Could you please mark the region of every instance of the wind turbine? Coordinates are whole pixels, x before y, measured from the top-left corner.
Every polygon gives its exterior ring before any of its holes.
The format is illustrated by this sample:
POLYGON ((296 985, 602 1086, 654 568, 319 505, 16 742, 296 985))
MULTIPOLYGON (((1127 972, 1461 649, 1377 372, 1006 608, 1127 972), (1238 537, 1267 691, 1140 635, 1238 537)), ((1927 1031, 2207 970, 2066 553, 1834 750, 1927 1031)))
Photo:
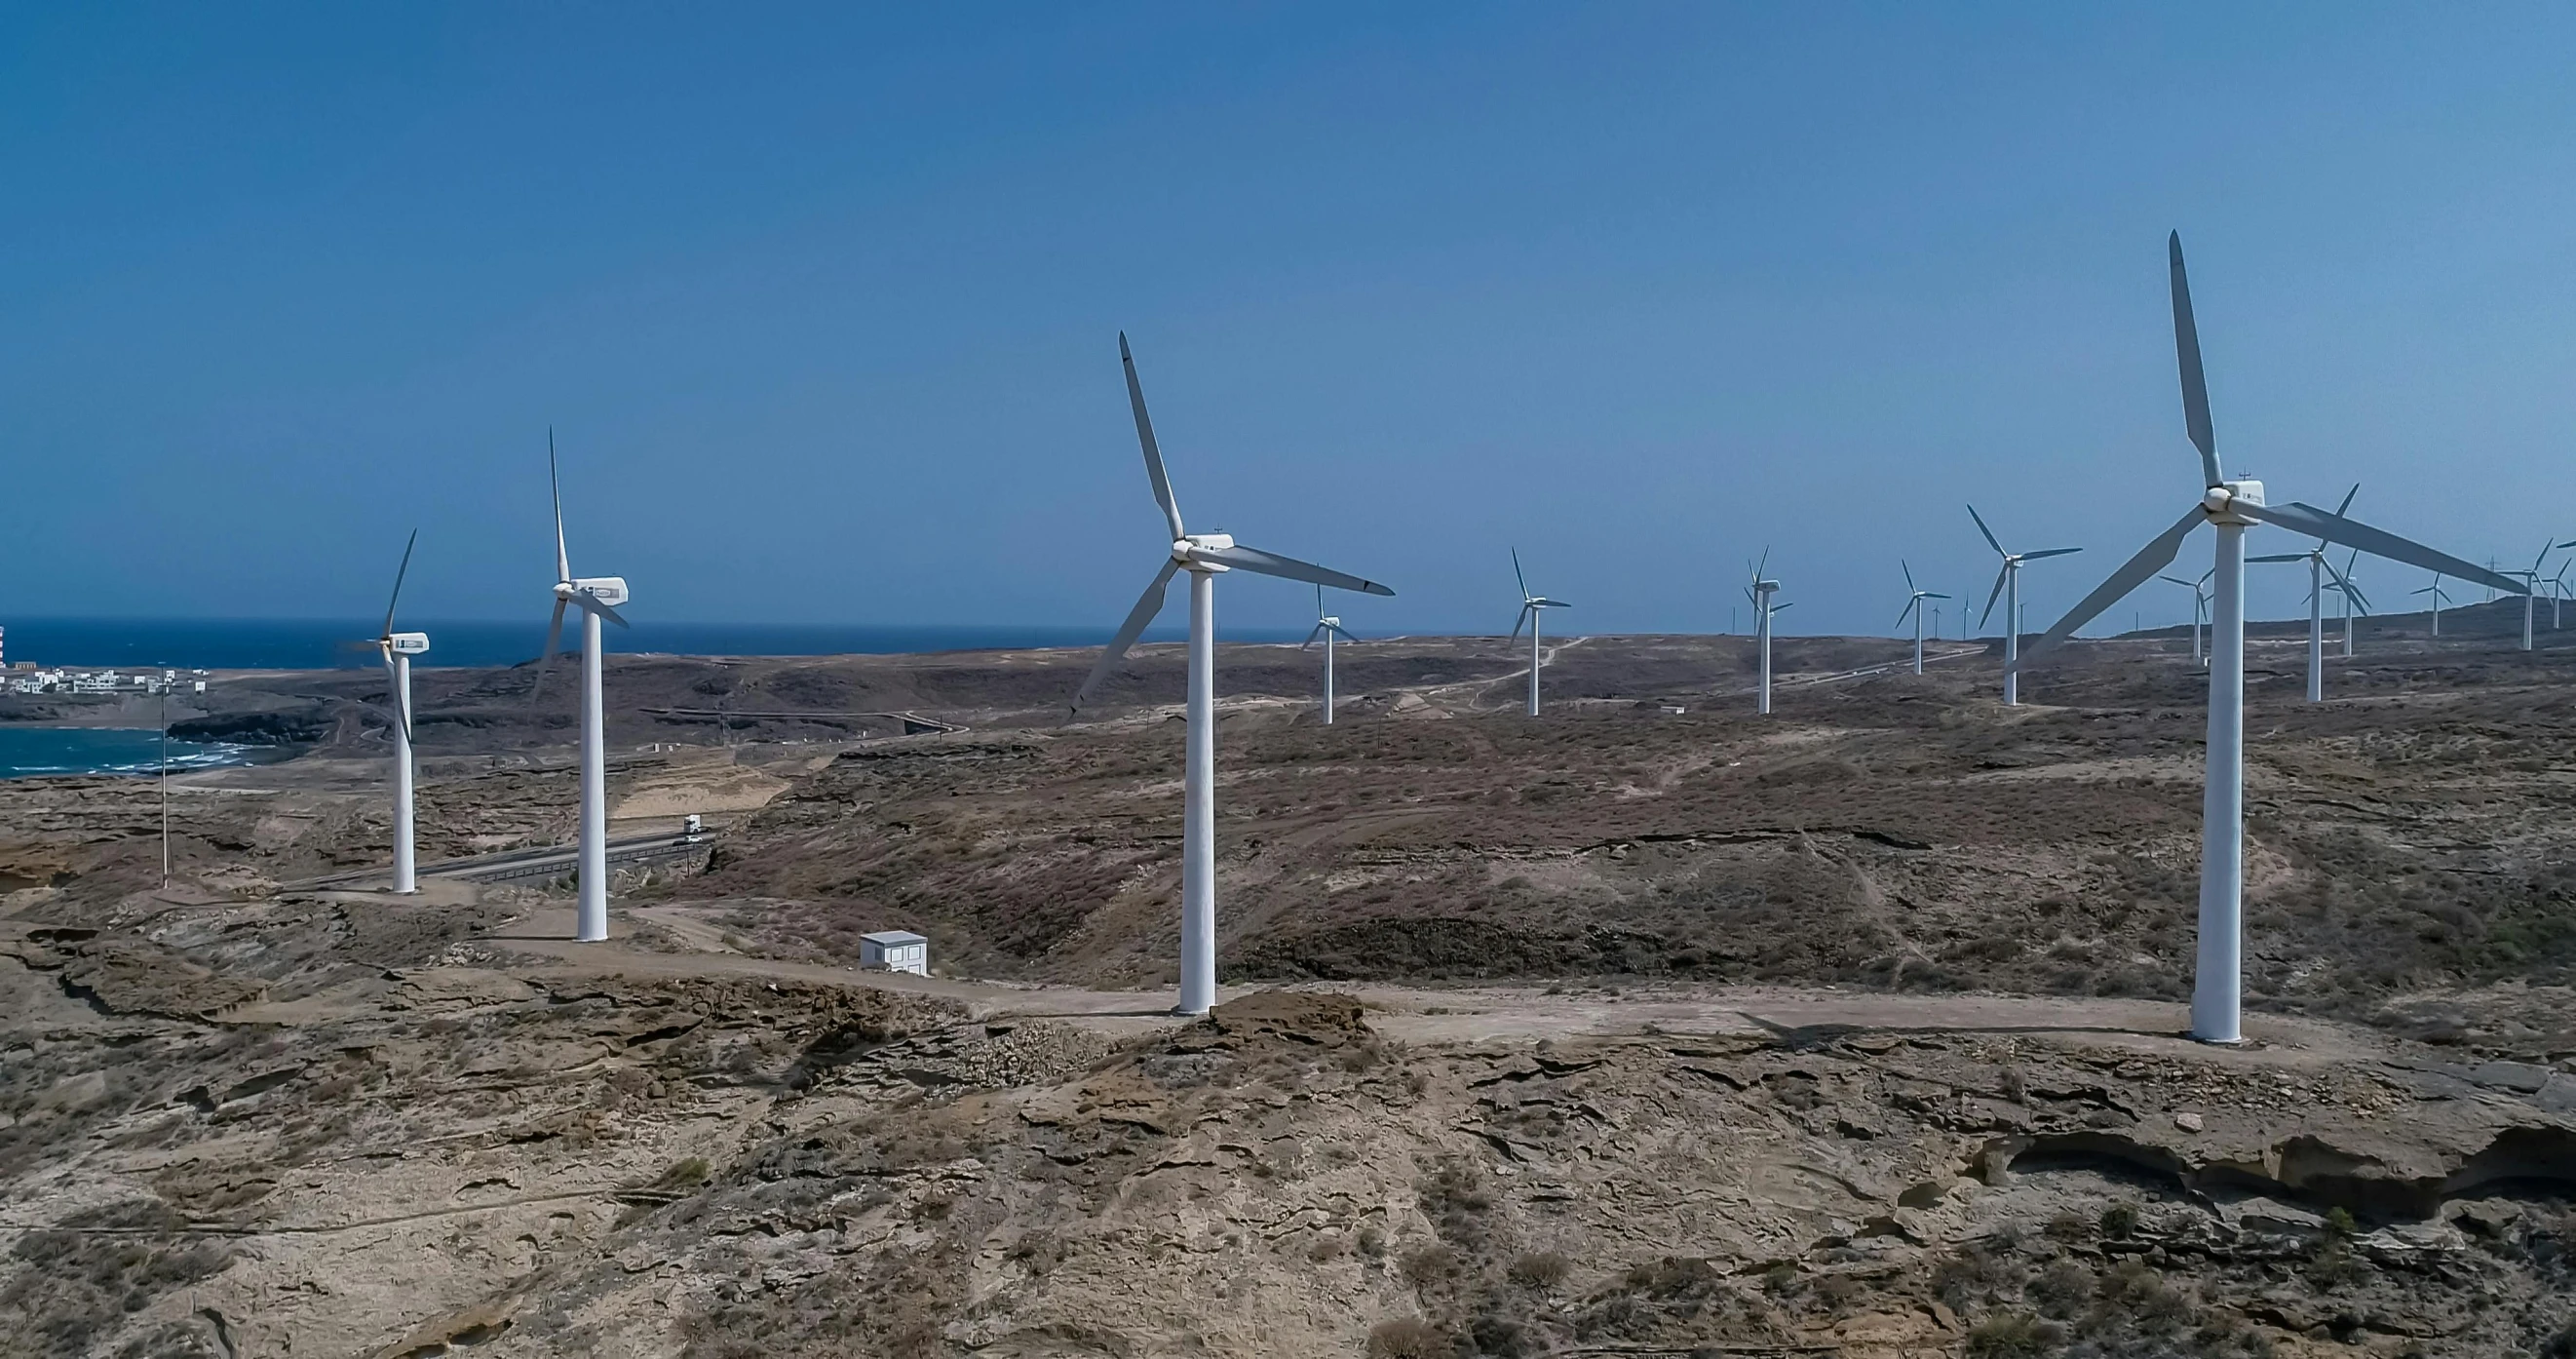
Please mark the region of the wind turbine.
POLYGON ((1911 615, 1915 624, 1913 674, 1920 675, 1924 673, 1924 636, 1925 630, 1924 601, 1928 599, 1950 599, 1949 595, 1922 590, 1914 582, 1910 573, 1910 566, 1901 559, 1900 564, 1910 592, 1909 603, 1896 622, 1901 627, 1911 615))
POLYGON ((2234 1044, 2241 1036, 2243 846, 2244 530, 2265 523, 2407 563, 2516 589, 2515 582, 2428 547, 2304 504, 2269 505, 2261 482, 2246 477, 2231 481, 2221 475, 2179 233, 2169 238, 2169 270, 2178 360, 2187 432, 2200 454, 2204 489, 2197 503, 2057 622, 2033 645, 2034 656, 2057 644, 2174 560, 2184 538, 2205 522, 2216 528, 2214 614, 2211 654, 2202 865, 2191 1033, 2203 1041, 2234 1044))
POLYGON ((410 692, 410 658, 430 649, 426 633, 393 631, 395 611, 417 536, 416 528, 407 541, 379 636, 357 645, 376 647, 386 668, 393 701, 395 721, 391 725, 395 770, 393 822, 394 892, 404 894, 416 892, 415 861, 414 764, 412 749, 412 706, 410 692))
POLYGON ((1516 639, 1523 624, 1529 626, 1531 654, 1526 711, 1528 716, 1537 717, 1540 710, 1540 610, 1551 607, 1572 607, 1570 603, 1530 594, 1514 547, 1512 554, 1516 577, 1522 597, 1522 604, 1510 637, 1516 639))
POLYGON ((2437 639, 2440 635, 2440 622, 2442 607, 2449 597, 2441 588, 2442 573, 2437 570, 2431 585, 2413 590, 2410 594, 2429 594, 2431 609, 2431 636, 2437 639))
MULTIPOLYGON (((2576 566, 2576 558, 2563 560, 2558 572, 2551 577, 2549 582, 2553 607, 2552 630, 2559 630, 2561 615, 2560 607, 2567 595, 2569 587, 2565 575, 2572 566, 2576 566)), ((2561 548, 2576 546, 2576 542, 2559 544, 2561 548)))
POLYGON ((1077 711, 1162 609, 1172 577, 1181 570, 1190 573, 1190 593, 1180 987, 1176 1014, 1203 1014, 1213 1006, 1215 993, 1215 922, 1213 764, 1216 724, 1213 709, 1213 583, 1217 576, 1234 569, 1382 596, 1392 596, 1389 586, 1237 544, 1229 534, 1187 534, 1152 429, 1127 340, 1122 331, 1118 340, 1128 393, 1153 497, 1167 520, 1166 559, 1072 700, 1077 711))
POLYGON ((608 937, 603 697, 602 692, 602 620, 629 627, 615 606, 629 602, 631 595, 623 577, 575 578, 569 565, 560 500, 560 485, 552 429, 548 429, 549 465, 557 543, 557 578, 544 658, 531 687, 530 702, 534 702, 558 651, 566 607, 578 608, 582 614, 582 668, 577 940, 600 942, 608 937))
POLYGON ((1323 587, 1318 583, 1316 590, 1319 617, 1316 626, 1299 649, 1304 650, 1320 639, 1323 644, 1323 684, 1321 714, 1321 724, 1332 724, 1334 711, 1334 683, 1333 654, 1335 638, 1353 642, 1358 640, 1344 629, 1338 617, 1323 614, 1323 587))
POLYGON ((2537 597, 2544 580, 2539 573, 2548 554, 2560 545, 2545 540, 2541 550, 2528 570, 2506 573, 2524 581, 2526 585, 2525 608, 2522 631, 2521 649, 2527 652, 2534 650, 2534 627, 2537 597))
POLYGON ((2080 548, 2069 547, 2017 554, 2006 552, 1971 503, 1968 508, 1981 533, 2001 558, 2001 567, 1978 625, 1981 629, 1991 616, 1998 596, 2005 596, 2007 629, 2003 683, 2003 701, 2008 707, 2018 703, 2018 640, 2021 630, 2021 615, 2018 605, 2018 573, 2024 562, 2080 552, 2080 548))
MULTIPOLYGON (((2307 686, 2307 700, 2313 703, 2322 701, 2323 654, 2323 623, 2322 604, 2327 576, 2335 571, 2325 554, 2326 541, 2320 538, 2306 551, 2286 554, 2270 554, 2246 558, 2249 563, 2282 563, 2304 561, 2309 565, 2311 575, 2307 686)), ((2356 482, 2349 490, 2335 513, 2339 518, 2345 514, 2358 489, 2356 482)))
POLYGON ((1757 713, 1767 715, 1772 711, 1772 619, 1776 612, 1791 606, 1787 604, 1774 605, 1769 601, 1781 589, 1781 581, 1765 578, 1762 573, 1767 561, 1767 547, 1758 563, 1753 564, 1750 582, 1746 588, 1747 597, 1752 601, 1756 619, 1756 633, 1759 657, 1759 678, 1757 713))
POLYGON ((2194 597, 2194 615, 2191 632, 2194 663, 2198 665, 2204 661, 2202 628, 2207 616, 2209 600, 2206 587, 2211 575, 2205 572, 2197 582, 2170 575, 2159 575, 2159 579, 2190 589, 2194 597))
POLYGON ((2336 591, 2342 600, 2341 615, 2343 638, 2342 656, 2348 659, 2354 655, 2354 620, 2356 613, 2367 616, 2369 609, 2366 597, 2351 577, 2358 555, 2358 549, 2348 552, 2346 567, 2334 573, 2334 579, 2328 582, 2326 588, 2336 591))

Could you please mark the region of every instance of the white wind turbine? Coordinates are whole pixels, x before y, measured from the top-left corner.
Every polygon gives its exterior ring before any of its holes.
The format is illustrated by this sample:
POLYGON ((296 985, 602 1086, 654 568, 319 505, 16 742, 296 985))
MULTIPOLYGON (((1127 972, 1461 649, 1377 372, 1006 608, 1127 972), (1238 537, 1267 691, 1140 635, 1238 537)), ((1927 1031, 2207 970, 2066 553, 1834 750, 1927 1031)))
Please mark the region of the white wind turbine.
POLYGON ((2437 639, 2440 635, 2441 612, 2449 597, 2441 588, 2443 573, 2436 571, 2432 584, 2409 592, 2412 595, 2430 595, 2430 635, 2437 639))
POLYGON ((1971 504, 1967 507, 1981 533, 2001 558, 2001 567, 1978 624, 1981 629, 1991 616, 1998 596, 2005 597, 2007 624, 2003 686, 2003 702, 2009 706, 2018 704, 2018 641, 2022 628, 2022 615, 2018 603, 2018 573, 2024 562, 2081 552, 2081 548, 2070 547, 2015 554, 2006 552, 1971 504))
MULTIPOLYGON (((2558 630, 2561 622, 2561 605, 2567 596, 2569 588, 2566 575, 2571 566, 2576 566, 2576 558, 2563 560, 2560 568, 2548 581, 2553 607, 2551 630, 2558 630)), ((2558 544, 2561 549, 2576 545, 2576 541, 2558 544)))
MULTIPOLYGON (((2323 659, 2324 655, 2322 602, 2329 579, 2336 571, 2326 557, 2326 541, 2319 538, 2308 550, 2296 553, 2263 555, 2246 558, 2249 563, 2270 563, 2307 562, 2311 575, 2311 588, 2307 597, 2310 608, 2307 679, 2307 700, 2311 702, 2322 702, 2323 659)), ((2356 482, 2334 512, 2339 518, 2345 514, 2358 490, 2356 482)))
POLYGON ((2346 567, 2334 572, 2334 577, 2326 586, 2341 596, 2342 656, 2348 659, 2354 655, 2354 621, 2356 614, 2367 616, 2370 611, 2366 597, 2351 576, 2359 554, 2356 548, 2348 553, 2346 567))
POLYGON ((395 717, 391 727, 395 774, 393 820, 393 892, 405 894, 416 892, 413 730, 409 659, 430 649, 426 633, 393 631, 395 611, 417 536, 416 528, 407 542, 379 636, 357 645, 377 648, 387 672, 395 717))
POLYGON ((2196 665, 2204 661, 2202 629, 2207 618, 2209 599, 2206 587, 2211 573, 2205 572, 2197 582, 2170 575, 2159 575, 2159 579, 2190 589, 2194 597, 2194 616, 2191 630, 2193 658, 2196 665))
POLYGON ((603 696, 602 691, 602 620, 627 628, 628 624, 615 608, 631 599, 623 577, 575 578, 571 573, 565 539, 552 429, 548 431, 550 480, 556 533, 557 578, 553 588, 554 605, 543 658, 530 691, 533 704, 558 651, 566 607, 578 608, 582 614, 582 668, 577 939, 596 942, 608 938, 603 696))
POLYGON ((1770 602, 1781 588, 1780 580, 1764 578, 1763 570, 1767 563, 1767 547, 1758 563, 1753 564, 1746 595, 1752 601, 1755 614, 1759 664, 1759 679, 1757 695, 1757 713, 1767 715, 1772 711, 1772 659, 1773 615, 1791 605, 1770 602))
POLYGON ((2191 1033, 2203 1041, 2229 1043, 2240 1041, 2243 859, 2244 530, 2265 523, 2401 561, 2516 590, 2515 582, 2425 546, 2304 504, 2268 505, 2261 482, 2249 478, 2229 481, 2221 473, 2178 232, 2169 241, 2170 284, 2187 432, 2201 456, 2204 489, 2198 502, 2039 638, 2031 654, 2052 648, 2174 560, 2183 539, 2205 522, 2216 529, 2203 849, 2191 1033))
POLYGON ((1523 624, 1528 626, 1531 638, 1531 664, 1529 673, 1526 710, 1528 716, 1536 717, 1540 710, 1540 614, 1543 609, 1553 607, 1573 607, 1567 602, 1530 594, 1514 547, 1512 557, 1522 602, 1511 637, 1516 639, 1523 624))
POLYGON ((1154 497, 1167 521, 1166 560, 1072 700, 1077 711, 1162 608, 1173 574, 1188 571, 1190 588, 1180 988, 1175 1014, 1203 1014, 1213 1006, 1215 993, 1215 915, 1213 786, 1215 719, 1213 708, 1213 579, 1235 569, 1383 596, 1394 594, 1388 586, 1238 544, 1227 534, 1187 534, 1150 423, 1126 337, 1119 337, 1122 364, 1136 428, 1154 497))
POLYGON ((1913 663, 1913 674, 1920 675, 1924 673, 1925 609, 1924 600, 1949 599, 1949 595, 1923 590, 1916 585, 1910 574, 1910 566, 1901 559, 1900 564, 1910 592, 1909 603, 1896 622, 1901 627, 1911 615, 1915 624, 1913 663))
POLYGON ((2521 649, 2527 652, 2534 650, 2534 629, 2537 597, 2547 578, 2540 576, 2540 570, 2550 552, 2557 549, 2560 545, 2546 540, 2541 550, 2528 570, 2506 573, 2524 581, 2526 587, 2521 649))
POLYGON ((1332 724, 1334 712, 1334 646, 1336 638, 1355 643, 1359 640, 1344 628, 1339 617, 1323 614, 1323 588, 1320 584, 1316 586, 1318 613, 1318 623, 1299 649, 1303 650, 1320 640, 1323 644, 1323 680, 1321 722, 1326 725, 1332 724))

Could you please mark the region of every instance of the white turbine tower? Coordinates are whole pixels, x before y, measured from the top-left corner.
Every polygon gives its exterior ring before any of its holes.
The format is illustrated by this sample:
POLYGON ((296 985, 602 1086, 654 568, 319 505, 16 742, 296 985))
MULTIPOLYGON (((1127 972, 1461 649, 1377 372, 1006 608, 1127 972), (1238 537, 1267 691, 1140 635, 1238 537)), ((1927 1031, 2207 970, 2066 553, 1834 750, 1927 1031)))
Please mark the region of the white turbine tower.
POLYGON ((392 631, 400 591, 417 538, 416 528, 407 542, 379 636, 359 645, 377 648, 387 673, 395 719, 389 726, 394 755, 393 862, 393 892, 407 894, 416 892, 413 730, 409 659, 430 649, 426 633, 392 631))
POLYGON ((1528 626, 1531 638, 1531 660, 1527 691, 1527 716, 1536 717, 1540 710, 1540 614, 1543 609, 1553 607, 1573 607, 1567 602, 1530 594, 1514 547, 1512 557, 1522 602, 1511 637, 1516 639, 1523 624, 1528 626))
POLYGON ((2191 630, 2193 657, 2196 666, 2204 661, 2202 629, 2207 618, 2209 599, 2206 587, 2211 573, 2205 573, 2197 582, 2170 575, 2159 575, 2159 579, 2191 589, 2194 599, 2194 615, 2191 630))
POLYGON ((1915 625, 1913 660, 1913 674, 1920 675, 1924 673, 1925 609, 1923 601, 1931 599, 1950 599, 1949 595, 1923 590, 1916 585, 1910 574, 1910 566, 1901 559, 1900 564, 1910 592, 1909 603, 1896 622, 1901 627, 1911 614, 1915 625))
POLYGON ((1167 522, 1166 560, 1072 700, 1077 711, 1161 609, 1173 574, 1188 571, 1190 590, 1180 988, 1175 1014, 1203 1014, 1213 1006, 1215 993, 1215 916, 1213 782, 1215 719, 1213 708, 1213 579, 1235 569, 1382 596, 1394 594, 1388 586, 1241 545, 1227 534, 1189 535, 1185 530, 1150 423, 1126 337, 1120 333, 1120 353, 1135 423, 1153 495, 1167 522))
POLYGON ((1751 578, 1745 592, 1754 607, 1759 664, 1759 678, 1757 694, 1757 714, 1768 715, 1772 710, 1772 661, 1773 615, 1791 605, 1770 602, 1781 588, 1780 580, 1764 578, 1763 570, 1767 563, 1767 547, 1758 563, 1752 564, 1751 578))
POLYGON ((597 942, 608 938, 603 696, 602 691, 602 620, 627 628, 628 624, 615 608, 631 599, 623 577, 575 578, 571 573, 565 539, 553 437, 549 429, 549 466, 557 544, 557 577, 553 589, 554 603, 544 655, 529 695, 533 704, 558 650, 566 607, 578 608, 582 614, 582 665, 577 940, 597 942))
MULTIPOLYGON (((2576 558, 2563 560, 2559 569, 2548 581, 2553 608, 2551 629, 2559 630, 2561 618, 2561 605, 2567 596, 2569 588, 2566 575, 2571 566, 2576 566, 2576 558)), ((2558 544, 2560 548, 2576 546, 2576 542, 2558 544)))
POLYGON ((2435 638, 2440 637, 2441 610, 2450 597, 2441 588, 2443 573, 2436 571, 2431 585, 2413 590, 2409 594, 2430 596, 2430 635, 2435 638))
POLYGON ((2009 706, 2018 704, 2019 637, 2022 630, 2022 615, 2018 601, 2018 573, 2024 562, 2081 552, 2081 548, 2059 548, 2019 554, 2006 552, 1971 503, 1967 508, 1981 533, 2001 559, 2001 567, 1978 624, 1981 629, 1991 616, 1998 596, 2004 596, 2007 625, 2003 682, 2003 703, 2009 706))
POLYGON ((2264 522, 2389 558, 2516 590, 2515 582, 2422 545, 2304 504, 2269 505, 2259 480, 2226 480, 2221 473, 2178 232, 2169 241, 2170 285, 2187 432, 2200 454, 2204 488, 2200 500, 2036 641, 2032 655, 2053 647, 2173 561, 2184 538, 2205 521, 2216 528, 2214 614, 2211 653, 2202 867, 2191 1033, 2202 1041, 2232 1043, 2241 1039, 2243 842, 2244 530, 2264 522))
POLYGON ((1343 628, 1340 617, 1323 614, 1323 587, 1319 584, 1316 588, 1319 621, 1299 649, 1303 650, 1320 640, 1323 644, 1323 680, 1321 722, 1326 725, 1332 724, 1334 712, 1334 647, 1336 638, 1355 643, 1359 640, 1343 628))
MULTIPOLYGON (((2307 597, 2310 611, 2307 676, 2307 701, 2322 702, 2324 644, 2322 603, 2328 580, 2335 570, 2326 556, 2326 541, 2319 538, 2308 550, 2296 553, 2263 555, 2246 558, 2249 563, 2272 563, 2307 562, 2311 576, 2311 587, 2307 597)), ((2358 489, 2356 482, 2334 512, 2339 518, 2345 514, 2358 489)))

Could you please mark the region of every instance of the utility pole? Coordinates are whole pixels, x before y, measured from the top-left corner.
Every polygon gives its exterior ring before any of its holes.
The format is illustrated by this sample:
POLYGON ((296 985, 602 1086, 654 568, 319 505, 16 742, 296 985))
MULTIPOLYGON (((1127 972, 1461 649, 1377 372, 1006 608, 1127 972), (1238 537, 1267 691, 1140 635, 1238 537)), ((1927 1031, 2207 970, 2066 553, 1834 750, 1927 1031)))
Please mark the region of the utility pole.
POLYGON ((167 703, 170 685, 166 676, 159 682, 160 696, 160 758, 159 781, 161 832, 161 884, 164 890, 168 888, 171 871, 169 797, 169 730, 167 703))

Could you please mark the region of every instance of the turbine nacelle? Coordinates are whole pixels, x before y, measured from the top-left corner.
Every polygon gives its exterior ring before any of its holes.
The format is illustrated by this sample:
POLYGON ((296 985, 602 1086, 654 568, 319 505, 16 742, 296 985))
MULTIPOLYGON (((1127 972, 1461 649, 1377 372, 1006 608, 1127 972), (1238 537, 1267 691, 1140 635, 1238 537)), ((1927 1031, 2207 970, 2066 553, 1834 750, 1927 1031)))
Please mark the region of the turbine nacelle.
POLYGON ((2244 479, 2210 487, 2204 493, 2202 505, 2214 521, 2248 525, 2260 521, 2235 514, 2232 507, 2239 504, 2258 511, 2266 506, 2264 485, 2260 480, 2244 479))
POLYGON ((424 633, 414 632, 388 634, 381 642, 388 654, 417 655, 426 653, 430 648, 429 637, 424 633))
POLYGON ((574 602, 576 596, 585 596, 592 602, 613 608, 629 601, 631 597, 627 583, 622 577, 602 577, 598 578, 582 578, 557 582, 554 591, 556 598, 566 602, 574 602))
POLYGON ((1187 569, 1220 574, 1232 568, 1223 562, 1210 560, 1199 554, 1230 551, 1237 545, 1231 535, 1219 533, 1190 535, 1174 540, 1171 545, 1171 555, 1174 561, 1187 569))

